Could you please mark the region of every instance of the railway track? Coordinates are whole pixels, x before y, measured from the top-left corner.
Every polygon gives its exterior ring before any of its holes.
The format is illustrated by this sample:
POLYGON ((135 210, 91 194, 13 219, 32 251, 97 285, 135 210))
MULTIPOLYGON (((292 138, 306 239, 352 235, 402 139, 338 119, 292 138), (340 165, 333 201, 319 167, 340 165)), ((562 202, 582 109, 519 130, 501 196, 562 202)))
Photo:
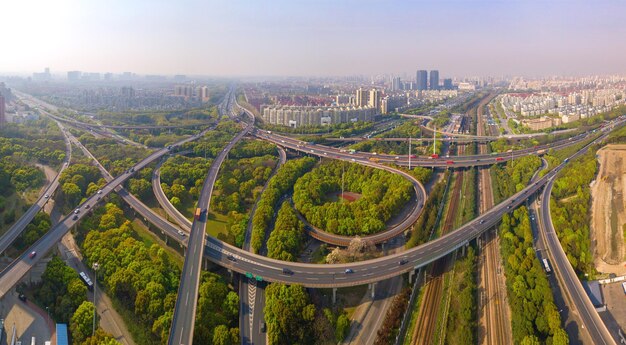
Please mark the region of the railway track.
MULTIPOLYGON (((495 229, 485 233, 480 265, 480 274, 484 290, 480 303, 482 314, 479 318, 482 323, 483 336, 479 338, 480 343, 489 345, 496 344, 506 344, 512 342, 510 328, 508 306, 506 296, 506 290, 501 280, 502 274, 500 266, 499 243, 495 229)), ((480 174, 481 193, 480 212, 483 213, 494 206, 491 176, 489 169, 481 169, 480 174)), ((483 118, 483 110, 487 101, 479 105, 477 116, 477 135, 484 135, 485 129, 483 118)), ((480 154, 487 154, 488 152, 486 144, 479 144, 480 154)))
MULTIPOLYGON (((427 272, 428 277, 424 293, 415 327, 411 338, 413 344, 432 344, 435 340, 435 334, 440 306, 444 290, 444 277, 454 259, 447 255, 430 266, 427 272)), ((441 233, 442 235, 453 230, 454 223, 458 210, 463 183, 464 175, 464 171, 455 171, 455 184, 453 189, 452 196, 443 224, 441 233)), ((458 154, 462 154, 464 150, 465 145, 458 145, 458 154)))

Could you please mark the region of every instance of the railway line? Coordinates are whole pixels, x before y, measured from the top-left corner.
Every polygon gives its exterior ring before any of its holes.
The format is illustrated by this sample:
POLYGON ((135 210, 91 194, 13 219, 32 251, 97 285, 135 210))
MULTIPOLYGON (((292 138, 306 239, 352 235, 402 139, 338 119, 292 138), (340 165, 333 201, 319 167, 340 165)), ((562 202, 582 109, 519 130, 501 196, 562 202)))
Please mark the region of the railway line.
MULTIPOLYGON (((482 326, 479 338, 480 344, 503 344, 512 342, 510 327, 508 305, 506 297, 506 290, 502 280, 502 272, 499 248, 499 242, 495 228, 486 232, 483 238, 484 245, 480 254, 479 268, 480 283, 484 289, 480 295, 479 304, 479 322, 482 326)), ((480 184, 482 193, 480 193, 480 213, 484 213, 494 206, 491 176, 489 168, 482 168, 480 172, 480 184)), ((478 109, 477 118, 477 132, 479 136, 485 134, 486 125, 484 121, 483 110, 488 102, 482 102, 478 109)), ((488 154, 487 144, 479 144, 479 154, 488 154)), ((489 135, 493 135, 494 128, 488 126, 489 135)))

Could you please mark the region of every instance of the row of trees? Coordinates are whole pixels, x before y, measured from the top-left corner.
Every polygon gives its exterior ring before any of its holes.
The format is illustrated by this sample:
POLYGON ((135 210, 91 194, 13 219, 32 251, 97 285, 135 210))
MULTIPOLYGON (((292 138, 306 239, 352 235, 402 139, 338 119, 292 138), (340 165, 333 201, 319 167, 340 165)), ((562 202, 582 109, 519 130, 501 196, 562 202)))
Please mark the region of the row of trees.
POLYGON ((597 170, 597 162, 595 156, 595 150, 590 150, 584 155, 573 161, 564 168, 555 182, 553 187, 550 208, 553 224, 562 246, 577 274, 582 277, 586 273, 592 276, 595 272, 593 261, 593 255, 591 251, 590 226, 591 193, 589 185, 595 177, 597 170))
POLYGON ((269 181, 266 189, 260 197, 252 222, 251 247, 255 253, 260 250, 265 239, 266 232, 273 219, 278 203, 282 196, 290 191, 297 179, 312 168, 316 162, 315 158, 308 157, 292 160, 290 160, 280 167, 276 173, 269 181))
POLYGON ((419 245, 426 242, 437 224, 437 220, 441 203, 444 201, 445 192, 449 173, 447 173, 443 180, 437 183, 433 188, 426 202, 422 213, 416 222, 411 228, 410 236, 405 246, 408 249, 419 245))
POLYGON ((74 164, 66 168, 60 176, 59 181, 61 188, 60 199, 59 199, 65 210, 71 209, 77 205, 87 196, 95 194, 106 182, 101 176, 101 174, 98 168, 94 166, 78 163, 80 164, 74 164))
POLYGON ((541 167, 542 163, 539 157, 533 155, 531 156, 524 156, 511 161, 507 161, 506 164, 495 164, 490 170, 492 178, 492 184, 494 199, 494 203, 498 203, 525 188, 536 171, 541 167))
POLYGON ((511 309, 511 320, 513 340, 518 344, 534 344, 544 342, 559 345, 569 343, 568 335, 561 327, 560 315, 553 301, 552 291, 547 278, 533 248, 533 236, 527 209, 523 206, 514 211, 511 215, 505 214, 500 225, 501 251, 505 270, 507 290, 511 309))
POLYGON ((377 336, 374 345, 384 345, 393 343, 398 333, 406 308, 407 308, 411 293, 411 289, 406 286, 399 294, 395 296, 390 307, 385 316, 383 323, 377 332, 377 336))
POLYGON ((385 229, 385 223, 394 215, 400 212, 413 196, 412 184, 403 177, 381 169, 377 169, 356 164, 334 161, 319 166, 299 179, 295 184, 293 199, 297 210, 303 214, 312 225, 324 229, 329 232, 344 235, 364 235, 376 233, 385 229), (345 191, 360 193, 362 198, 352 202, 335 202, 330 198, 331 194, 341 191, 342 185, 342 173, 345 169, 343 181, 345 191))
MULTIPOLYGON (((171 259, 168 253, 157 244, 147 245, 137 237, 130 222, 126 220, 122 211, 116 204, 108 203, 105 207, 95 210, 94 215, 84 220, 80 226, 78 240, 81 245, 88 265, 98 261, 100 265, 98 282, 102 282, 107 292, 130 312, 135 315, 135 319, 146 331, 149 336, 145 341, 151 344, 167 342, 180 276, 180 269, 171 259)), ((215 334, 215 328, 221 325, 232 328, 237 326, 237 309, 238 301, 228 288, 226 283, 216 275, 205 274, 201 282, 198 310, 211 310, 211 312, 199 313, 196 336, 198 343, 210 344, 215 334)))
POLYGON ((274 228, 267 242, 267 255, 268 257, 284 261, 296 261, 297 257, 302 249, 304 237, 304 224, 298 218, 288 201, 284 201, 277 215, 274 228))
POLYGON ((455 292, 450 295, 449 309, 445 339, 446 344, 454 345, 459 344, 472 344, 477 343, 476 334, 476 307, 477 303, 476 299, 477 293, 476 276, 475 276, 477 261, 474 247, 469 246, 467 252, 467 256, 455 261, 454 277, 451 281, 452 286, 449 288, 455 292))

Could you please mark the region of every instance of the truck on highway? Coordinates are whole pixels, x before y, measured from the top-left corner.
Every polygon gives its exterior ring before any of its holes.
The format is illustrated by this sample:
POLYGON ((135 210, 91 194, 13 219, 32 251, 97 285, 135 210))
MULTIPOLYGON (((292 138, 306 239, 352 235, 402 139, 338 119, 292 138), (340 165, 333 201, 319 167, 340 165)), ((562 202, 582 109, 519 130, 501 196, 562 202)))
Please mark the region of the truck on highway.
POLYGON ((496 161, 502 161, 505 160, 501 157, 498 157, 497 156, 496 161))
POLYGON ((540 149, 542 150, 538 150, 536 153, 537 155, 541 155, 547 152, 546 151, 545 149, 540 149))
POLYGON ((439 155, 435 153, 431 155, 430 158, 434 159, 438 159, 439 157, 439 155))
POLYGON ((417 156, 415 155, 409 155, 409 158, 417 158, 417 156))
POLYGON ((349 153, 352 154, 356 153, 356 150, 355 149, 351 149, 350 148, 349 153))
POLYGON ((379 162, 379 159, 374 157, 370 157, 372 158, 369 158, 369 160, 376 163, 377 162, 379 162))
POLYGON ((203 211, 201 208, 196 208, 195 212, 194 217, 196 220, 201 220, 203 211))
POLYGON ((543 263, 545 272, 549 274, 550 272, 551 274, 551 269, 548 261, 545 257, 542 261, 543 263))
POLYGON ((450 164, 448 165, 453 164, 455 163, 453 162, 455 161, 449 160, 445 162, 447 163, 445 164, 450 164))

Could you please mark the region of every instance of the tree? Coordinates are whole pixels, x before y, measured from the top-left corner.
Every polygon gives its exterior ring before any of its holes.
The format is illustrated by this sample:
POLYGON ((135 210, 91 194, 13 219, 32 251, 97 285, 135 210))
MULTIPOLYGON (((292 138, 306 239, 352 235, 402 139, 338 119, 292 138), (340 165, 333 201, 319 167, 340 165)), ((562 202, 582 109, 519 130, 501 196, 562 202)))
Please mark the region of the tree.
POLYGON ((82 192, 80 188, 75 183, 67 182, 62 185, 62 194, 63 192, 65 202, 71 207, 73 207, 79 203, 82 197, 82 192))
POLYGON ((213 344, 216 345, 233 345, 232 339, 231 335, 227 326, 223 325, 219 325, 214 329, 213 344))
MULTIPOLYGON (((80 344, 91 334, 92 330, 93 323, 93 319, 95 308, 94 304, 88 301, 84 301, 76 310, 70 321, 70 330, 73 339, 75 343, 80 344)), ((98 323, 98 320, 95 322, 98 323)))

